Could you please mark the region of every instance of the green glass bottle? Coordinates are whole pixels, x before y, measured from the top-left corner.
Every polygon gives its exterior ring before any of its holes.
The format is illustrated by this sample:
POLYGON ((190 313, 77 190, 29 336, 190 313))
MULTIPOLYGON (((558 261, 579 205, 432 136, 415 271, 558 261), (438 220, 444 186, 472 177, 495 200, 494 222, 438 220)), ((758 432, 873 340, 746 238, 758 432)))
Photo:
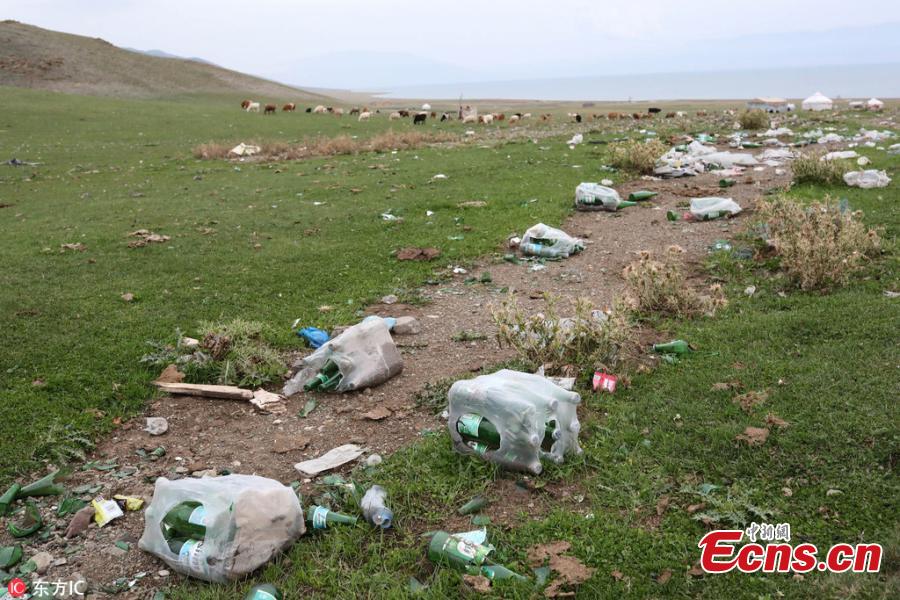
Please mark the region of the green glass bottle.
POLYGON ((445 532, 439 531, 434 534, 428 546, 427 555, 432 562, 438 565, 446 565, 458 571, 462 571, 473 575, 482 575, 491 580, 500 580, 513 578, 521 580, 527 579, 507 568, 488 559, 488 555, 492 550, 491 546, 485 546, 445 532))
POLYGON ((178 504, 166 513, 161 522, 162 533, 166 539, 179 538, 191 538, 197 540, 205 539, 206 532, 206 508, 198 501, 185 501, 178 504))
POLYGON ((313 505, 308 508, 306 518, 309 523, 311 523, 313 529, 326 529, 329 525, 336 524, 343 524, 356 525, 358 517, 335 512, 330 510, 325 507, 317 505, 313 505))
POLYGON ((659 192, 649 191, 636 191, 629 194, 628 201, 640 201, 647 200, 656 196, 659 192))
POLYGON ((655 344, 653 346, 653 350, 658 353, 677 354, 686 354, 692 350, 689 344, 683 340, 675 340, 667 343, 655 344))
POLYGON ((624 200, 620 200, 615 207, 612 212, 618 211, 619 209, 633 206, 637 205, 637 201, 624 200))
MULTIPOLYGON (((492 422, 480 415, 472 413, 467 413, 460 416, 456 424, 457 432, 466 440, 468 445, 478 454, 482 455, 488 450, 495 450, 499 448, 501 439, 499 432, 492 422)), ((555 439, 556 421, 552 420, 546 423, 542 446, 546 451, 550 450, 555 439)))
POLYGON ((168 540, 169 549, 178 556, 178 562, 184 566, 190 573, 200 574, 206 571, 205 549, 204 542, 199 540, 186 538, 173 538, 168 540))
POLYGON ((335 388, 342 379, 342 375, 336 363, 329 358, 316 375, 308 381, 304 386, 304 391, 311 391, 315 389, 328 390, 335 388))
POLYGON ((481 574, 491 581, 496 581, 508 579, 516 579, 520 581, 525 581, 528 579, 501 565, 497 564, 490 562, 492 563, 482 565, 481 570, 481 574))
POLYGON ((676 211, 672 210, 668 210, 666 216, 667 220, 672 222, 680 220, 681 217, 676 211))
POLYGON ((733 179, 727 178, 722 178, 724 179, 720 179, 718 184, 720 188, 725 188, 734 186, 737 182, 733 179))
POLYGON ((270 584, 261 584, 250 589, 244 600, 283 600, 283 597, 280 591, 274 586, 270 584))

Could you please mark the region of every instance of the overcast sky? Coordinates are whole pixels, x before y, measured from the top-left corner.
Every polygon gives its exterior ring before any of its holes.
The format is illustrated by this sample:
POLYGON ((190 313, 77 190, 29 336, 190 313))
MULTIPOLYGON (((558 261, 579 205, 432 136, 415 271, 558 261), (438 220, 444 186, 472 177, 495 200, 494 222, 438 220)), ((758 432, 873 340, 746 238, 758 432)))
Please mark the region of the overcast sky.
MULTIPOLYGON (((384 53, 392 53, 394 70, 410 69, 420 73, 403 73, 391 82, 416 83, 431 62, 445 68, 440 77, 509 78, 552 75, 569 63, 597 65, 596 76, 611 72, 647 71, 651 57, 663 71, 681 70, 678 64, 666 64, 665 56, 670 47, 689 49, 692 38, 704 43, 695 62, 714 59, 727 62, 731 56, 709 56, 710 43, 751 35, 832 30, 900 22, 900 0, 755 0, 751 2, 723 0, 556 0, 544 3, 515 0, 453 0, 445 2, 416 2, 395 0, 0 0, 0 18, 10 18, 51 29, 103 38, 119 46, 162 50, 182 56, 198 56, 229 68, 306 85, 334 85, 355 74, 346 72, 347 53, 357 59, 359 82, 368 86, 374 79, 370 67, 384 53), (328 66, 306 59, 345 52, 335 59, 335 76, 329 78, 328 66)), ((898 57, 860 57, 860 62, 877 62, 898 57)), ((752 49, 730 48, 727 52, 751 55, 752 49)))

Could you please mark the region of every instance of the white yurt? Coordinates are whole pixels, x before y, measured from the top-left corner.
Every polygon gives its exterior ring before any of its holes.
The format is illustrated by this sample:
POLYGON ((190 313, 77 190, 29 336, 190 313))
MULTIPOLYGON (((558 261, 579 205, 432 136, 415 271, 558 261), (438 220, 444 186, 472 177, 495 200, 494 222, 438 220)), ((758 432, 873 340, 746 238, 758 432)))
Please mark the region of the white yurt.
POLYGON ((815 111, 830 110, 833 108, 833 101, 819 92, 817 92, 802 102, 802 109, 807 110, 815 111))
POLYGON ((422 105, 422 110, 426 111, 430 111, 431 109, 431 105, 427 103, 426 103, 422 105))
POLYGON ((869 110, 873 110, 878 111, 884 108, 884 104, 880 99, 874 98, 869 99, 866 105, 869 110))

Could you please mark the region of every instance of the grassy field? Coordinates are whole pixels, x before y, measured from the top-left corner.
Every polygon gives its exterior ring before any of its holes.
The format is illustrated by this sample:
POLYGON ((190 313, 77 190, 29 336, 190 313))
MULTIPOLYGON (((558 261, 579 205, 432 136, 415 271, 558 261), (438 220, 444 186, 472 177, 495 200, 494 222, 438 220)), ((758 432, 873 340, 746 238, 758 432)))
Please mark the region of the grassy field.
MULTIPOLYGON (((40 167, 0 167, 0 221, 3 236, 0 478, 2 483, 89 435, 111 428, 114 418, 135 414, 152 393, 146 383, 155 375, 137 364, 149 340, 167 339, 205 319, 241 317, 270 323, 282 333, 272 341, 283 349, 299 345, 287 327, 297 317, 323 325, 352 321, 365 302, 391 291, 407 292, 431 276, 434 265, 396 262, 390 252, 405 245, 438 246, 443 252, 439 265, 458 264, 493 251, 506 234, 538 221, 556 224, 568 213, 572 189, 585 175, 563 156, 527 139, 494 147, 436 148, 260 165, 195 160, 190 149, 199 142, 300 139, 314 135, 372 135, 389 127, 385 118, 362 124, 300 114, 265 117, 240 113, 229 101, 135 102, 70 97, 2 89, 1 157, 41 162, 40 167), (127 233, 142 228, 173 237, 165 244, 129 249, 127 233), (488 202, 483 210, 457 208, 468 199, 488 202), (78 242, 87 250, 60 252, 60 244, 78 242), (384 222, 379 215, 389 210, 404 222, 384 222), (120 300, 125 291, 136 294, 134 303, 120 300)), ((797 187, 790 194, 803 199, 832 194, 865 211, 867 224, 884 226, 889 253, 845 288, 825 295, 792 291, 763 264, 751 268, 731 259, 710 260, 710 274, 724 280, 732 304, 714 319, 656 324, 667 333, 690 340, 701 350, 690 358, 635 377, 631 386, 611 396, 593 396, 584 389, 583 459, 549 468, 532 486, 568 486, 578 498, 516 528, 488 527, 499 560, 527 574, 526 551, 533 544, 564 539, 596 575, 578 590, 580 597, 896 597, 900 544, 897 502, 897 301, 882 294, 897 287, 895 240, 899 225, 896 182, 885 190, 797 187), (839 542, 881 542, 887 550, 882 573, 876 576, 688 576, 698 557, 697 542, 707 529, 685 509, 701 502, 720 520, 790 522, 794 538, 826 546, 839 542), (739 380, 745 391, 769 390, 768 400, 749 415, 733 404, 730 391, 710 391, 714 383, 739 380), (788 422, 761 447, 749 448, 733 439, 749 425, 761 426, 770 411, 788 422), (759 289, 751 299, 741 293, 751 283, 759 289), (656 514, 664 496, 669 507, 656 514)), ((389 491, 396 527, 386 535, 361 527, 308 537, 256 576, 305 597, 405 597, 412 576, 427 586, 421 597, 454 597, 465 592, 458 574, 428 564, 420 533, 444 526, 454 510, 479 492, 518 478, 451 451, 446 432, 438 431, 387 459, 376 478, 389 491)), ((173 591, 176 598, 209 600, 239 597, 252 581, 228 587, 189 583, 173 591)), ((900 160, 875 150, 861 150, 896 177, 900 160)), ((530 598, 534 587, 498 584, 497 596, 530 598)), ((591 165, 604 160, 598 149, 591 165)))

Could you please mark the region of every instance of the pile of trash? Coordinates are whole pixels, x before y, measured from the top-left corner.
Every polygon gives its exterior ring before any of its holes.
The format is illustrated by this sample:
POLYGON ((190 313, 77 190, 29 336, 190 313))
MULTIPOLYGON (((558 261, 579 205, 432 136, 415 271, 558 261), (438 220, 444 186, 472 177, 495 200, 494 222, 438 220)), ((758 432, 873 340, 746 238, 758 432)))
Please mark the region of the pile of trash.
POLYGON ((570 236, 562 230, 550 227, 542 223, 538 223, 527 230, 519 242, 518 245, 523 254, 539 257, 550 258, 566 258, 583 250, 584 246, 583 240, 570 236))
POLYGON ((658 159, 654 174, 663 178, 672 178, 697 175, 711 169, 728 169, 737 166, 755 166, 760 163, 749 153, 734 153, 726 151, 719 151, 714 147, 705 145, 695 140, 688 144, 674 147, 658 159))
POLYGON ((690 203, 690 211, 680 214, 672 210, 667 211, 667 219, 670 221, 677 221, 683 219, 689 221, 702 221, 713 220, 725 217, 732 217, 740 213, 742 209, 733 199, 720 197, 704 197, 700 198, 693 198, 690 203))
POLYGON ((854 171, 846 173, 843 178, 847 185, 853 187, 858 187, 864 189, 883 188, 888 186, 891 180, 885 171, 881 170, 865 170, 863 171, 854 171))

